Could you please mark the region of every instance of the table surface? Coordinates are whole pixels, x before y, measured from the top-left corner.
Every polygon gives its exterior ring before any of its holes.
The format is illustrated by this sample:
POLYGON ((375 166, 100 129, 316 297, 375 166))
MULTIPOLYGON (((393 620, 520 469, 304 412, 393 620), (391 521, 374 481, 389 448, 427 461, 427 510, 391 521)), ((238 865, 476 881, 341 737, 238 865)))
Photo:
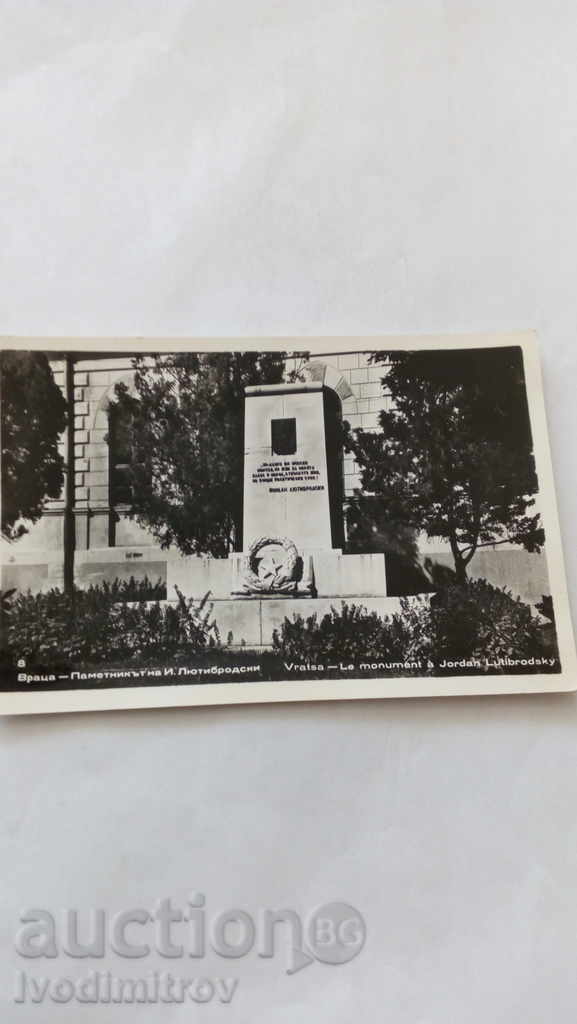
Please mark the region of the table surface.
MULTIPOLYGON (((357 0, 254 0, 23 2, 1 0, 3 61, 0 73, 0 333, 65 336, 343 335, 535 328, 539 331, 571 596, 577 598, 577 491, 575 487, 577 264, 576 14, 573 0, 357 0)), ((213 1021, 454 1024, 573 1024, 577 994, 575 959, 577 797, 575 697, 546 696, 253 707, 50 716, 0 723, 4 783, 1 800, 2 995, 10 1004, 17 970, 38 977, 81 979, 93 968, 128 977, 169 970, 176 976, 239 979, 231 1005, 67 1006, 51 1001, 6 1007, 3 1019, 23 1022, 184 1020, 198 1012, 213 1021), (364 913, 368 936, 361 956, 341 966, 316 963, 289 977, 282 957, 124 960, 111 952, 99 962, 69 958, 25 962, 13 949, 19 916, 26 907, 79 910, 146 908, 166 897, 182 908, 193 890, 205 894, 207 920, 225 908, 291 908, 303 918, 326 901, 343 900, 364 913)))

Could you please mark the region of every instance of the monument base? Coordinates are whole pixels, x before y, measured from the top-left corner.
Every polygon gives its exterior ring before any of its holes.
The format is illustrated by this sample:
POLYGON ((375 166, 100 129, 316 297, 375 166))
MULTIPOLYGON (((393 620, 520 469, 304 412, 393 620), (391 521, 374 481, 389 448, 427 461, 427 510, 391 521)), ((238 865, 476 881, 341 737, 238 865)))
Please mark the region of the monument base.
MULTIPOLYGON (((301 552, 301 577, 296 581, 295 593, 288 596, 313 599, 317 597, 329 597, 344 598, 361 596, 372 597, 385 597, 387 592, 384 554, 358 554, 344 555, 338 550, 325 550, 317 551, 308 549, 301 552)), ((239 598, 248 596, 245 585, 246 553, 234 553, 229 560, 232 565, 232 576, 230 594, 239 598)), ((275 591, 273 587, 269 593, 262 592, 256 593, 256 597, 281 597, 280 593, 275 591)))
POLYGON ((362 554, 343 555, 339 550, 306 550, 301 553, 302 577, 297 580, 294 592, 275 592, 274 588, 252 592, 245 590, 247 553, 234 553, 227 560, 193 559, 169 565, 167 576, 167 591, 170 600, 174 592, 174 583, 185 596, 202 597, 208 590, 213 604, 212 616, 217 624, 222 642, 235 647, 260 648, 264 649, 272 647, 273 632, 280 629, 285 618, 301 615, 305 619, 315 614, 319 620, 333 608, 340 610, 343 603, 360 605, 381 615, 390 615, 400 611, 400 599, 386 597, 385 558, 383 554, 362 554))
MULTIPOLYGON (((211 617, 217 624, 222 643, 234 649, 265 650, 272 648, 274 630, 280 631, 285 618, 292 620, 293 615, 299 615, 306 619, 315 614, 319 623, 325 614, 330 614, 332 607, 339 613, 343 602, 342 598, 256 598, 246 600, 235 598, 214 601, 211 617)), ((347 605, 355 604, 363 607, 369 612, 376 611, 380 616, 391 615, 401 612, 400 597, 367 597, 347 599, 347 605)))

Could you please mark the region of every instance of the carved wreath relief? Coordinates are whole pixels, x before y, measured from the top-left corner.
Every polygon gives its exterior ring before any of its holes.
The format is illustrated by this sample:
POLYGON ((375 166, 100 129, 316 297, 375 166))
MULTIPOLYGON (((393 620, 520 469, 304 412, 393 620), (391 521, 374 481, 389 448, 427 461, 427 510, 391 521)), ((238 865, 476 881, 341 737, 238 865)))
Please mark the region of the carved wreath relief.
POLYGON ((261 537, 253 542, 244 563, 240 589, 242 593, 279 593, 288 594, 296 592, 302 564, 296 547, 292 541, 287 538, 277 537, 261 537))

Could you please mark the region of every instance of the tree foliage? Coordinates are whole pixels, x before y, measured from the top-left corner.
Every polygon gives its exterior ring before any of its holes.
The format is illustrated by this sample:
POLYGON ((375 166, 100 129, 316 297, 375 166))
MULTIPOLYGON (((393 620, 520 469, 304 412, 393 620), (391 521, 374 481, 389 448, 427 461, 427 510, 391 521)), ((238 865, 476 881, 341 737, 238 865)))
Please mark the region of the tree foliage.
POLYGON ((33 351, 3 351, 0 355, 1 411, 0 416, 2 455, 2 534, 12 541, 28 531, 23 520, 38 521, 47 499, 60 497, 64 479, 64 460, 58 450, 58 440, 66 425, 66 405, 64 397, 54 380, 49 361, 44 353, 33 351))
POLYGON ((346 431, 345 445, 353 452, 361 470, 362 493, 357 493, 351 512, 352 521, 366 524, 367 514, 397 525, 400 530, 424 531, 428 537, 449 540, 458 582, 467 578, 467 567, 479 547, 506 542, 518 543, 530 551, 539 551, 544 539, 533 497, 538 488, 520 347, 503 348, 375 353, 371 361, 387 367, 382 381, 384 393, 391 395, 391 409, 380 412, 378 432, 346 431))
POLYGON ((129 515, 152 532, 163 548, 176 545, 184 554, 208 554, 220 558, 240 546, 242 529, 244 425, 244 388, 250 385, 279 383, 284 377, 286 353, 233 352, 219 353, 187 353, 134 358, 134 388, 119 383, 116 388, 117 409, 130 419, 131 460, 128 472, 131 495, 129 515))

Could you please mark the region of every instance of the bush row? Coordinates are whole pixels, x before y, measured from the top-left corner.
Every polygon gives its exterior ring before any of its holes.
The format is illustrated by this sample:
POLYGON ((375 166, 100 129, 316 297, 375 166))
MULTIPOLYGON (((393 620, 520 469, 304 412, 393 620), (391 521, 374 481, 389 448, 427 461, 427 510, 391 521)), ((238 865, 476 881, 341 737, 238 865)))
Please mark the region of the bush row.
MULTIPOLYGON (((431 597, 401 598, 401 612, 383 617, 356 604, 345 604, 322 617, 292 615, 273 636, 273 652, 287 659, 302 661, 336 660, 421 661, 510 658, 525 659, 555 652, 554 623, 545 628, 529 607, 506 590, 497 588, 482 579, 444 587, 431 597)), ((104 665, 138 661, 141 665, 162 659, 177 662, 222 646, 207 594, 201 601, 185 597, 176 587, 177 601, 172 605, 148 600, 161 584, 127 582, 107 583, 66 594, 56 589, 40 594, 5 594, 2 603, 2 664, 16 666, 19 660, 47 668, 92 663, 104 665)), ((549 616, 550 601, 544 600, 539 609, 549 616)))
POLYGON ((45 667, 66 666, 92 662, 104 665, 137 659, 141 662, 161 658, 185 657, 219 645, 220 639, 216 624, 211 621, 212 608, 207 595, 200 601, 185 597, 176 587, 177 601, 173 604, 162 604, 157 600, 150 602, 151 593, 158 595, 163 585, 144 580, 139 583, 133 581, 105 583, 82 590, 77 587, 70 596, 56 588, 44 593, 13 595, 3 603, 2 623, 4 663, 17 664, 18 660, 45 667))
POLYGON ((274 649, 285 658, 318 659, 384 660, 388 661, 486 659, 492 661, 497 658, 524 659, 550 653, 554 640, 528 606, 506 589, 496 588, 482 578, 463 585, 449 585, 430 597, 401 598, 401 613, 383 617, 358 605, 344 605, 339 609, 334 608, 319 621, 317 615, 288 617, 273 637, 274 649))

